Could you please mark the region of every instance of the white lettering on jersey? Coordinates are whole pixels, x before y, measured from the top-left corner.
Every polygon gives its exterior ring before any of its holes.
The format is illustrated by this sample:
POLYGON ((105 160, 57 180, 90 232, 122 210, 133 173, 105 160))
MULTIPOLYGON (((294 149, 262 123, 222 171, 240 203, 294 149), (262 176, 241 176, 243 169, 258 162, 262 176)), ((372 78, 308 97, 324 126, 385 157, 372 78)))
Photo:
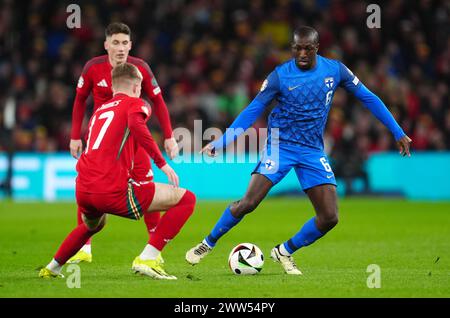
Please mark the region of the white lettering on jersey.
POLYGON ((326 106, 331 102, 333 94, 333 90, 331 90, 327 92, 326 96, 326 100, 325 104, 326 106))
POLYGON ((117 106, 121 101, 122 100, 119 100, 105 104, 102 105, 97 111, 99 110, 103 110, 109 108, 117 106))

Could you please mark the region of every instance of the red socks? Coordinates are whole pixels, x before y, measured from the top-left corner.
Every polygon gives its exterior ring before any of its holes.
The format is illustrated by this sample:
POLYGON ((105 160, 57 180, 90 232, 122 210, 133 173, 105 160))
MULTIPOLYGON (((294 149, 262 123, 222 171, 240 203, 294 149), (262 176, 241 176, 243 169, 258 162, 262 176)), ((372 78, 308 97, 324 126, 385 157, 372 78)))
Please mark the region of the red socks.
MULTIPOLYGON (((161 212, 154 212, 150 213, 144 213, 144 221, 146 225, 148 233, 151 235, 155 230, 158 224, 161 217, 161 212)), ((83 224, 82 218, 82 214, 78 206, 77 213, 77 219, 78 225, 83 224)), ((90 245, 92 239, 90 238, 86 241, 85 245, 90 245)))
MULTIPOLYGON (((181 229, 193 212, 196 200, 195 195, 187 189, 186 192, 178 203, 178 204, 168 210, 161 218, 157 227, 155 231, 151 236, 148 243, 153 246, 157 249, 161 251, 167 243, 177 235, 181 229)), ((146 214, 152 214, 151 212, 146 214)))
MULTIPOLYGON (((77 207, 77 223, 78 225, 83 224, 84 224, 83 220, 82 219, 82 215, 81 211, 79 207, 77 207)), ((91 239, 90 236, 88 240, 87 240, 85 244, 88 245, 92 244, 91 243, 91 239)))
POLYGON ((103 226, 100 225, 95 231, 89 231, 85 224, 83 223, 75 228, 66 238, 61 245, 54 257, 54 258, 60 265, 64 265, 69 259, 71 257, 77 253, 80 249, 87 241, 91 236, 101 230, 103 226))
POLYGON ((146 225, 147 229, 147 230, 150 235, 154 233, 159 222, 161 217, 161 212, 152 212, 150 213, 144 213, 144 221, 146 225))

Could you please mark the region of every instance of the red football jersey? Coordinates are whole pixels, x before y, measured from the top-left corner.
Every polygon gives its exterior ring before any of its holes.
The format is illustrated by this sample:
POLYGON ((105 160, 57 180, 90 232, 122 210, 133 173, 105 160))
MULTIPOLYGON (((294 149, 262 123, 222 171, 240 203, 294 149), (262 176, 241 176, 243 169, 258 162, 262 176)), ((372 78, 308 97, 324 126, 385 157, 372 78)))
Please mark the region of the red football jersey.
MULTIPOLYGON (((83 102, 78 104, 75 100, 72 118, 72 126, 71 139, 80 139, 80 134, 82 122, 84 115, 86 106, 84 102, 92 91, 94 103, 94 111, 101 105, 113 97, 112 88, 112 66, 109 61, 108 55, 102 55, 89 60, 85 65, 77 85, 77 98, 80 97, 83 102)), ((141 59, 128 55, 127 62, 137 66, 143 77, 142 86, 142 90, 154 104, 155 108, 155 113, 161 125, 165 138, 170 138, 172 135, 172 129, 170 121, 170 117, 166 106, 161 96, 161 90, 148 64, 141 59)))
POLYGON ((135 152, 139 141, 142 147, 142 138, 148 137, 152 142, 143 146, 159 167, 163 166, 165 162, 156 144, 152 139, 145 122, 150 118, 151 110, 148 104, 143 99, 131 97, 124 94, 116 94, 112 99, 98 108, 90 119, 86 148, 79 159, 76 166, 78 174, 76 181, 76 191, 95 193, 110 193, 126 191, 131 169, 133 168, 135 152), (133 122, 129 121, 137 114, 143 119, 140 128, 146 128, 135 135, 131 132, 136 131, 133 122))

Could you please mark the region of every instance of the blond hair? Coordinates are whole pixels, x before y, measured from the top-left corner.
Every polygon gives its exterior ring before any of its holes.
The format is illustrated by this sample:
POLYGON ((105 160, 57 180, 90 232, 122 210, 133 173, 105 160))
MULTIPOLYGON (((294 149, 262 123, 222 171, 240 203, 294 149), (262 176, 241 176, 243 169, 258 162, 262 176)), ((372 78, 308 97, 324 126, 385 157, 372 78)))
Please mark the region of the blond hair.
POLYGON ((126 83, 131 84, 133 80, 134 81, 141 81, 143 78, 141 73, 135 65, 128 63, 124 63, 116 66, 112 71, 112 85, 113 87, 117 87, 122 85, 126 83))

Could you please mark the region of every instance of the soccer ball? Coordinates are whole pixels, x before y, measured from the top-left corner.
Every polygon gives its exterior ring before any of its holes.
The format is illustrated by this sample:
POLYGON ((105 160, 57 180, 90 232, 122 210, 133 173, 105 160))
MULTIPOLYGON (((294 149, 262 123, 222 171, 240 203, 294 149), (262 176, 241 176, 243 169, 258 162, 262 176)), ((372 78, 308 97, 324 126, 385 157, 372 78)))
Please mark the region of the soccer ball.
POLYGON ((264 257, 262 252, 259 247, 251 243, 241 243, 234 247, 231 252, 228 261, 230 268, 234 274, 241 275, 253 275, 259 273, 262 269, 264 262, 264 257))

